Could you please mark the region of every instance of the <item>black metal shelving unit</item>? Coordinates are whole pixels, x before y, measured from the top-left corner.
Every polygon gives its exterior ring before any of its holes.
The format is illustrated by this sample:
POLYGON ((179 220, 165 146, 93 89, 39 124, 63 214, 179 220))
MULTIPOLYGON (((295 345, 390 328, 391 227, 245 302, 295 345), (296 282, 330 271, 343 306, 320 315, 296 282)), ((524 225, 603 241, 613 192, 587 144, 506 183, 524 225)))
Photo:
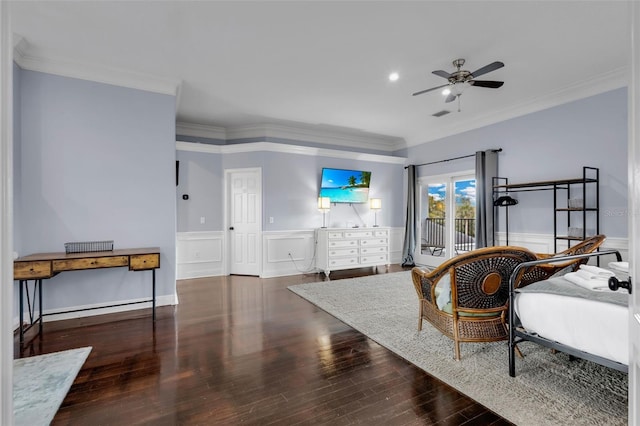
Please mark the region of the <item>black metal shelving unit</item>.
MULTIPOLYGON (((599 168, 584 166, 582 173, 582 177, 578 178, 533 182, 510 184, 507 178, 499 177, 493 178, 493 200, 497 200, 500 196, 529 191, 553 191, 553 206, 554 252, 560 251, 558 246, 559 242, 566 241, 568 249, 575 242, 583 241, 590 236, 600 234, 600 217, 599 213, 600 207, 599 168), (573 229, 581 230, 581 232, 568 232, 573 229), (566 223, 566 229, 561 226, 560 222, 566 223), (581 225, 581 228, 572 228, 577 224, 581 225), (577 200, 581 200, 580 204, 577 200)), ((505 229, 507 246, 509 242, 509 220, 508 213, 510 206, 494 206, 493 222, 495 234, 498 209, 503 209, 505 213, 505 229)))

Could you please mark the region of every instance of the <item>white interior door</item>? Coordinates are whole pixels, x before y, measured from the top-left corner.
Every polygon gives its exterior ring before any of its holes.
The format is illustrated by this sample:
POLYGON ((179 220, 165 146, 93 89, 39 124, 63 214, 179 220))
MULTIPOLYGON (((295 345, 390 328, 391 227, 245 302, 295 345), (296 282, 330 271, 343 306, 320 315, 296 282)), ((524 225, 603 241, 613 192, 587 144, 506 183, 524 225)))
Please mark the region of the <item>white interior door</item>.
POLYGON ((227 219, 228 229, 227 233, 229 265, 229 274, 260 276, 261 242, 262 209, 261 196, 261 169, 257 168, 250 169, 225 170, 226 189, 227 219))
POLYGON ((629 126, 629 144, 628 148, 629 168, 629 189, 628 193, 629 219, 629 245, 630 279, 634 287, 630 298, 629 313, 629 400, 628 425, 640 425, 640 285, 639 275, 640 269, 640 145, 640 5, 633 0, 630 4, 631 28, 631 58, 629 94, 629 126))

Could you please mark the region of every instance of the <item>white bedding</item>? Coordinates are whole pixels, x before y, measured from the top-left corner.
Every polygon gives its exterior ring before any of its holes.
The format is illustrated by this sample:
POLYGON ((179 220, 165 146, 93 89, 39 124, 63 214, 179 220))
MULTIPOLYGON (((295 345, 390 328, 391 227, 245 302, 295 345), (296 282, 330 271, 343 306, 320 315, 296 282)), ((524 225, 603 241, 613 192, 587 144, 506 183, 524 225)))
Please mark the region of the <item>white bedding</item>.
MULTIPOLYGON (((532 293, 516 293, 514 306, 517 314, 526 330, 531 333, 536 333, 540 336, 592 354, 628 365, 628 307, 581 298, 553 294, 532 292, 532 293)), ((567 284, 572 285, 567 281, 562 279, 567 284)))

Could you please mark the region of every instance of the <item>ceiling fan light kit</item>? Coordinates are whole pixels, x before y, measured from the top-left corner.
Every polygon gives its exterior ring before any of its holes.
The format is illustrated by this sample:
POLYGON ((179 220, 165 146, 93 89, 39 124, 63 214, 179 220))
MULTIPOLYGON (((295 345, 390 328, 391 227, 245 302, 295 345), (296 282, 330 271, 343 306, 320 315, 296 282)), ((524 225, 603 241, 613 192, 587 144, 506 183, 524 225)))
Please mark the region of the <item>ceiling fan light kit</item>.
POLYGON ((465 59, 457 59, 452 62, 457 71, 451 73, 441 70, 436 70, 431 73, 447 79, 449 83, 413 93, 413 96, 422 94, 439 89, 444 88, 442 93, 447 96, 445 100, 446 103, 451 102, 458 99, 458 111, 460 111, 460 96, 468 87, 472 86, 490 88, 499 88, 505 83, 501 81, 479 80, 474 79, 477 77, 498 69, 504 67, 504 62, 496 61, 478 69, 473 72, 461 69, 465 62, 465 59))

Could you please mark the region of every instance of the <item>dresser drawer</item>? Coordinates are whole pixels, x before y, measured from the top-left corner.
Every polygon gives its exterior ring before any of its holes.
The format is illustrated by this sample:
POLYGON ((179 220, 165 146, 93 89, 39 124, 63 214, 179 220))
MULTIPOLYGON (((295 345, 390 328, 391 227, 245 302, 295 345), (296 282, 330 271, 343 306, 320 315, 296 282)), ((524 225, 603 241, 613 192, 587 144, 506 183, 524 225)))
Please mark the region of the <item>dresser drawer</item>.
POLYGON ((159 268, 160 261, 160 257, 158 253, 153 254, 135 255, 130 255, 130 259, 129 270, 143 270, 154 269, 159 268))
POLYGON ((388 242, 389 241, 385 238, 377 238, 373 239, 364 239, 360 241, 360 245, 364 247, 365 246, 387 246, 388 242))
POLYGON ((377 237, 388 237, 389 235, 389 231, 387 230, 376 230, 378 231, 374 231, 374 236, 377 237))
POLYGON ((366 238, 374 236, 372 231, 347 231, 344 233, 346 238, 366 238))
POLYGON ((357 247, 359 241, 355 240, 337 240, 335 241, 329 241, 328 245, 331 250, 331 248, 350 247, 357 247))
POLYGON ((377 247, 362 247, 360 251, 362 255, 375 254, 386 254, 387 252, 387 247, 385 246, 379 246, 377 247))
POLYGON ((329 253, 329 257, 336 257, 353 256, 358 254, 358 249, 356 248, 348 248, 344 249, 330 249, 328 255, 329 253))
POLYGON ((387 263, 387 254, 381 254, 377 255, 373 254, 371 255, 363 256, 360 258, 361 262, 361 264, 382 264, 387 263))
POLYGON ((53 260, 53 271, 56 272, 76 270, 94 269, 127 266, 128 262, 128 256, 110 256, 106 257, 84 258, 75 259, 53 260))
POLYGON ((34 261, 30 262, 14 262, 14 280, 25 280, 45 278, 50 278, 52 275, 52 265, 50 261, 34 261))
POLYGON ((358 265, 359 262, 357 257, 351 257, 347 258, 341 258, 329 259, 329 266, 334 267, 346 266, 355 265, 353 266, 358 265))
POLYGON ((328 232, 328 238, 331 239, 339 239, 344 238, 344 236, 343 232, 328 232))

